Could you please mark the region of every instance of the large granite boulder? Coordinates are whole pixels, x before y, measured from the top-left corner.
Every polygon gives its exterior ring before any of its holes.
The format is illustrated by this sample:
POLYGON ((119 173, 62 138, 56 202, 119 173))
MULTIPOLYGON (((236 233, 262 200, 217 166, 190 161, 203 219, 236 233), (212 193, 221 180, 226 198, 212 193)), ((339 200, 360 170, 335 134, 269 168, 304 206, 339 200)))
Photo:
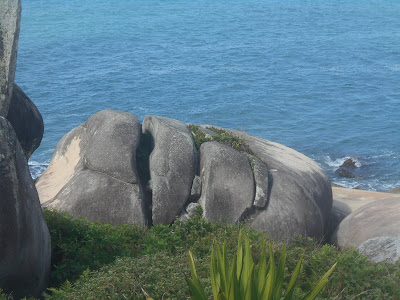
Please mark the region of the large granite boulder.
POLYGON ((332 236, 331 242, 343 250, 350 248, 356 248, 366 241, 372 238, 387 236, 391 237, 400 235, 400 197, 396 197, 372 202, 360 208, 349 215, 341 222, 332 236))
POLYGON ((27 159, 27 161, 32 154, 40 145, 44 131, 44 125, 42 117, 36 106, 22 90, 18 85, 14 84, 13 90, 7 117, 6 117, 13 127, 27 159))
POLYGON ((254 199, 254 191, 255 187, 252 169, 248 160, 244 155, 227 145, 223 145, 217 142, 207 142, 201 145, 200 152, 200 175, 202 183, 202 193, 199 202, 203 209, 203 215, 206 219, 218 222, 223 221, 232 224, 244 219, 249 213, 252 207, 254 199))
POLYGON ((197 206, 202 205, 204 217, 209 220, 231 223, 245 221, 257 230, 265 232, 277 240, 286 240, 296 238, 300 235, 322 238, 326 231, 327 223, 332 204, 332 193, 330 181, 324 172, 311 159, 285 146, 239 132, 204 126, 186 125, 176 120, 154 116, 146 116, 141 127, 134 115, 113 111, 107 111, 98 113, 63 137, 56 149, 49 167, 36 182, 42 204, 50 208, 55 208, 69 212, 73 215, 109 223, 164 224, 171 224, 179 215, 183 219, 189 218, 197 206), (195 140, 203 143, 197 152, 195 140))
POLYGON ((163 117, 153 116, 145 116, 142 128, 143 133, 150 133, 153 141, 153 149, 150 155, 149 164, 151 181, 152 201, 152 220, 153 224, 170 224, 183 210, 191 192, 192 182, 195 176, 197 164, 197 153, 191 132, 185 124, 176 120, 163 117))
POLYGON ((16 67, 17 52, 20 27, 21 13, 21 0, 2 0, 0 3, 0 116, 6 117, 8 112, 9 107, 12 94, 14 80, 16 67))
POLYGON ((368 257, 371 261, 376 263, 381 262, 385 262, 393 264, 400 259, 400 235, 398 236, 391 237, 386 236, 378 237, 369 239, 363 243, 357 248, 360 252, 368 257))
POLYGON ((370 203, 375 201, 384 199, 393 198, 395 195, 388 193, 346 188, 342 187, 332 187, 333 199, 332 209, 329 217, 327 234, 325 239, 330 240, 332 235, 341 221, 345 218, 350 214, 360 208, 370 203))
POLYGON ((134 115, 129 113, 109 110, 96 113, 86 122, 65 135, 59 143, 54 153, 49 166, 43 174, 37 180, 36 185, 42 205, 48 208, 53 208, 68 212, 74 216, 83 216, 90 220, 114 224, 126 223, 131 224, 146 225, 146 211, 141 187, 137 170, 136 153, 140 140, 140 123, 134 115))
POLYGON ((256 210, 249 220, 250 225, 255 229, 266 233, 277 240, 289 240, 300 235, 320 238, 324 236, 332 204, 332 193, 330 180, 320 167, 312 160, 304 155, 283 145, 236 131, 229 131, 233 134, 243 139, 247 144, 254 155, 268 167, 269 180, 267 205, 262 209, 256 210))
POLYGON ((0 258, 0 288, 12 293, 15 298, 30 295, 38 296, 46 287, 50 268, 51 250, 50 235, 41 210, 39 198, 31 177, 25 156, 11 125, 6 119, 0 116, 0 258))

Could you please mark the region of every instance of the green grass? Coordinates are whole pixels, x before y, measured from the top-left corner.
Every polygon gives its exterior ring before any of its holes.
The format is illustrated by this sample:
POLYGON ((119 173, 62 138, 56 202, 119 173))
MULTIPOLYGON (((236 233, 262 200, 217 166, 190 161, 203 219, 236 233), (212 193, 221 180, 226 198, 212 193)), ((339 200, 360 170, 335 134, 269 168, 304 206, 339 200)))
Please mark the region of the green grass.
POLYGON ((197 149, 200 149, 201 144, 211 141, 215 141, 221 144, 229 145, 236 150, 242 153, 247 153, 253 155, 253 153, 249 146, 246 144, 245 140, 234 135, 230 133, 223 129, 219 129, 212 127, 207 127, 207 129, 212 131, 215 135, 207 135, 199 126, 191 124, 187 126, 191 130, 197 149))
MULTIPOLYGON (((47 291, 46 299, 145 299, 143 290, 155 299, 186 299, 190 295, 185 279, 190 275, 187 256, 190 249, 196 259, 196 269, 206 293, 210 298, 212 293, 209 276, 211 245, 215 239, 218 243, 227 242, 228 258, 231 259, 237 248, 238 234, 240 229, 249 236, 254 259, 257 263, 260 257, 262 235, 243 225, 229 225, 207 222, 199 215, 185 223, 178 220, 171 226, 156 225, 149 230, 127 225, 113 226, 90 222, 84 219, 74 219, 66 214, 52 211, 44 211, 45 217, 51 233, 53 254, 50 286, 52 291, 47 291)), ((295 293, 299 297, 307 293, 323 274, 337 261, 338 263, 329 283, 317 299, 400 299, 400 262, 394 265, 382 263, 373 264, 355 250, 340 253, 334 246, 321 244, 314 240, 300 237, 287 246, 286 275, 288 280, 304 250, 303 267, 295 293)), ((279 258, 280 245, 273 243, 274 250, 279 258)))

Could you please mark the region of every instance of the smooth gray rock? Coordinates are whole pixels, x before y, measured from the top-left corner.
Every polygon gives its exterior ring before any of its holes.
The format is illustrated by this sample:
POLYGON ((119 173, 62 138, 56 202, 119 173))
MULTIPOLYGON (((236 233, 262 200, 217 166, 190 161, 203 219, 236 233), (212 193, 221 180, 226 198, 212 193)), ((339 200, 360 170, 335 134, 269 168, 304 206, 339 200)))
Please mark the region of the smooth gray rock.
POLYGON ((395 197, 372 202, 358 209, 349 215, 341 222, 332 236, 331 242, 343 250, 350 248, 356 248, 369 239, 377 237, 388 236, 400 236, 400 197, 395 197))
POLYGON ((185 124, 179 121, 167 118, 154 116, 146 116, 143 122, 142 129, 143 133, 149 132, 153 138, 154 144, 154 148, 150 155, 149 163, 150 171, 152 194, 152 216, 153 224, 171 224, 183 209, 190 195, 192 183, 195 174, 197 162, 197 153, 192 135, 190 131, 185 124))
POLYGON ((49 166, 37 180, 36 185, 42 205, 46 207, 68 212, 74 216, 82 216, 91 220, 114 224, 122 224, 120 223, 143 225, 147 224, 147 214, 141 186, 138 180, 136 161, 136 152, 140 139, 140 124, 135 116, 129 113, 107 110, 96 113, 88 121, 71 131, 61 139, 55 150, 49 166))
POLYGON ((185 221, 192 218, 196 215, 196 211, 200 204, 196 203, 189 203, 189 204, 184 212, 181 214, 180 219, 180 220, 185 221))
POLYGON ((20 29, 21 11, 21 0, 2 0, 0 3, 0 116, 6 117, 7 115, 12 95, 13 85, 15 76, 17 55, 19 33, 20 29))
POLYGON ((254 199, 254 181, 251 167, 249 162, 244 155, 229 146, 220 144, 217 142, 206 142, 200 146, 200 175, 202 183, 202 193, 199 202, 203 209, 203 216, 208 220, 217 222, 222 221, 232 224, 242 220, 247 214, 252 207, 254 199))
POLYGON ((195 202, 200 198, 202 189, 202 184, 201 179, 200 177, 196 175, 193 180, 192 184, 190 197, 193 203, 194 202, 195 202))
POLYGON ((0 287, 10 293, 16 298, 28 295, 38 296, 47 286, 50 268, 51 252, 51 238, 41 210, 39 199, 31 177, 26 159, 11 124, 4 118, 0 116, 0 259, 0 287))
POLYGON ((144 204, 140 197, 140 190, 139 185, 128 183, 102 173, 92 171, 87 169, 83 169, 76 173, 62 190, 55 197, 54 202, 59 202, 56 208, 62 211, 66 211, 75 217, 84 217, 92 221, 97 221, 114 225, 123 224, 134 224, 142 226, 147 225, 144 204))
POLYGON ((286 146, 240 132, 229 129, 229 132, 245 140, 251 151, 267 165, 270 174, 269 191, 269 198, 266 207, 262 210, 256 210, 249 223, 256 230, 266 233, 276 240, 288 240, 296 238, 300 235, 311 237, 320 238, 324 236, 332 204, 332 194, 331 183, 328 177, 324 172, 314 161, 302 154, 286 146))
POLYGON ((269 192, 269 174, 267 165, 254 156, 248 154, 248 157, 252 166, 253 173, 254 177, 256 190, 255 189, 254 207, 259 208, 263 208, 267 205, 269 192))
POLYGON ((91 170, 103 173, 129 183, 137 183, 138 179, 136 163, 136 153, 140 140, 141 127, 138 118, 130 113, 112 110, 105 110, 97 113, 90 117, 85 125, 86 130, 83 142, 85 149, 83 155, 86 167, 91 170))
POLYGON ((44 131, 44 125, 42 117, 36 106, 22 90, 18 85, 14 84, 12 96, 7 116, 8 121, 12 124, 21 146, 28 161, 32 153, 40 146, 44 131))
POLYGON ((359 247, 358 245, 358 250, 363 254, 367 256, 371 261, 377 263, 382 262, 386 262, 392 264, 396 263, 400 258, 400 234, 399 236, 391 237, 383 236, 385 237, 378 237, 369 239, 363 243, 359 247))
POLYGON ((326 240, 330 240, 332 235, 335 231, 338 226, 346 217, 352 213, 352 209, 344 202, 339 200, 334 199, 333 202, 331 211, 328 222, 328 226, 326 236, 326 240))

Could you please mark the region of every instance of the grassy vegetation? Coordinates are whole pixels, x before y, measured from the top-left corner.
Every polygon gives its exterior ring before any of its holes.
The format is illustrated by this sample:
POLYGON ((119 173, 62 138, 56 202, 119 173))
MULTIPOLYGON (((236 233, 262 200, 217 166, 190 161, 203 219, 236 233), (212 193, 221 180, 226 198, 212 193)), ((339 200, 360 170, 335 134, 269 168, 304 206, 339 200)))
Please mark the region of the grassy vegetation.
MULTIPOLYGON (((259 261, 261 254, 262 235, 243 225, 227 225, 207 222, 199 215, 185 223, 178 220, 171 226, 154 226, 150 230, 126 225, 114 226, 95 223, 82 219, 73 219, 66 214, 45 210, 45 217, 51 233, 53 254, 50 287, 44 299, 145 299, 143 290, 155 299, 185 299, 189 297, 189 291, 185 279, 190 276, 187 256, 189 249, 195 258, 197 273, 208 297, 211 299, 212 291, 209 277, 211 246, 215 239, 218 243, 226 242, 227 257, 231 260, 237 249, 239 229, 248 236, 252 247, 252 253, 255 263, 259 261)), ((329 283, 321 293, 317 299, 400 299, 400 261, 396 265, 372 264, 355 250, 340 253, 334 246, 320 244, 314 240, 301 237, 289 245, 286 250, 285 282, 289 282, 290 276, 304 251, 303 266, 295 293, 294 299, 298 299, 307 294, 326 271, 337 261, 338 263, 329 283)), ((279 258, 281 246, 272 242, 275 253, 279 258)))
POLYGON ((206 143, 204 142, 214 141, 218 142, 222 144, 228 145, 242 153, 254 154, 250 148, 246 143, 245 140, 236 136, 231 134, 223 129, 219 129, 212 127, 207 127, 207 129, 212 131, 215 134, 211 135, 207 135, 199 126, 192 124, 188 126, 192 133, 194 138, 197 149, 200 149, 201 144, 206 143))

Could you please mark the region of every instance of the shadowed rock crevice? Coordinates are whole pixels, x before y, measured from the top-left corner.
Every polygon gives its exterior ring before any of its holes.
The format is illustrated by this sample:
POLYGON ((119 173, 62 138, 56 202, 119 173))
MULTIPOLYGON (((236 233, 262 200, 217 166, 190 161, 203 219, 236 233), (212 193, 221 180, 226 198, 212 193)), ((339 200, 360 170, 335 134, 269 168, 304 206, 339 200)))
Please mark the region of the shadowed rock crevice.
POLYGON ((146 218, 147 220, 148 226, 152 226, 152 199, 151 180, 149 160, 150 160, 150 155, 154 148, 154 140, 150 132, 146 131, 145 133, 141 133, 140 138, 140 142, 136 152, 137 172, 138 170, 139 183, 141 187, 142 193, 142 197, 144 205, 146 218))
POLYGON ((22 148, 28 161, 32 153, 40 146, 44 131, 44 125, 42 117, 39 111, 35 105, 16 83, 13 87, 12 97, 10 103, 8 113, 6 118, 12 125, 22 148))

